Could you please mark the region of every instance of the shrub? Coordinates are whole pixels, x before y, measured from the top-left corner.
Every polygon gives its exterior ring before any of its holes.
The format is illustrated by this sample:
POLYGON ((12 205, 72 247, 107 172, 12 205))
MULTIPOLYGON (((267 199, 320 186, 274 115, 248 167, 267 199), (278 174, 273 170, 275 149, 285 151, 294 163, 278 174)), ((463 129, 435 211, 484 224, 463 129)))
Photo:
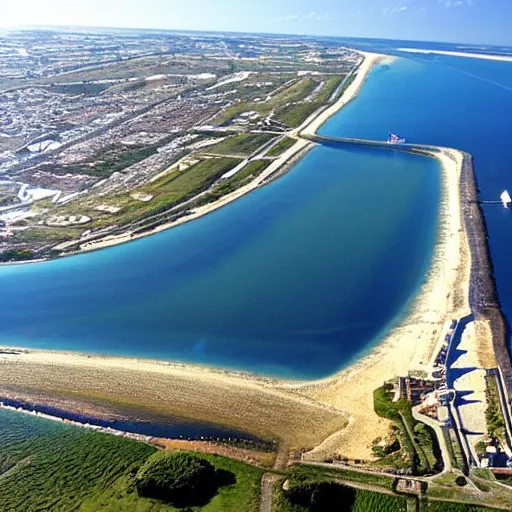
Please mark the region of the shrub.
POLYGON ((466 478, 462 476, 458 476, 455 481, 458 486, 462 487, 466 485, 467 483, 467 482, 466 478))
POLYGON ((285 494, 290 503, 304 507, 311 511, 319 511, 331 510, 335 505, 338 512, 350 511, 355 500, 356 493, 353 489, 331 481, 318 481, 312 480, 303 482, 292 481, 288 489, 285 494))
POLYGON ((137 491, 140 496, 162 500, 179 507, 206 505, 216 493, 222 482, 221 476, 214 466, 208 461, 192 454, 179 452, 169 454, 159 453, 149 458, 136 474, 135 483, 137 491))

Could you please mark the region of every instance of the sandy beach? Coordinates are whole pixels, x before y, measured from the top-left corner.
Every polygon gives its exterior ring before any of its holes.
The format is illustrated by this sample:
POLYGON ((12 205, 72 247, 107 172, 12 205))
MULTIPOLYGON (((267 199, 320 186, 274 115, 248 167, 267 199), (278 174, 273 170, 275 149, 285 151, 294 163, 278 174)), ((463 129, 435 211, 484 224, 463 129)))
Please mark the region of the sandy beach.
POLYGON ((442 171, 442 189, 438 226, 438 238, 430 271, 424 284, 406 314, 379 343, 369 355, 339 374, 324 381, 302 386, 300 392, 321 402, 340 408, 349 414, 350 420, 348 427, 328 439, 308 455, 313 461, 321 459, 334 449, 349 457, 370 455, 368 443, 377 437, 386 437, 390 424, 373 413, 373 391, 387 380, 399 375, 406 375, 410 369, 423 369, 430 360, 445 322, 469 314, 468 293, 471 260, 467 238, 463 229, 459 193, 459 182, 462 154, 454 150, 445 149, 439 157, 442 171))
POLYGON ((306 136, 315 134, 326 121, 340 110, 347 104, 356 98, 371 70, 378 64, 384 62, 391 62, 395 59, 389 56, 368 52, 358 51, 364 58, 358 70, 355 78, 347 88, 342 96, 332 105, 322 112, 307 120, 302 126, 297 129, 297 132, 306 136))
MULTIPOLYGON (((186 418, 207 420, 262 436, 281 440, 285 446, 308 450, 306 458, 319 461, 336 453, 351 458, 371 459, 371 441, 377 437, 386 437, 390 424, 373 412, 373 391, 389 379, 413 369, 420 369, 429 362, 446 321, 467 315, 470 311, 468 302, 471 256, 462 218, 459 188, 462 154, 454 150, 444 149, 431 155, 440 161, 442 181, 437 241, 431 268, 419 293, 404 315, 365 357, 333 377, 315 382, 294 382, 177 363, 37 350, 24 351, 18 354, 0 354, 0 396, 42 402, 75 410, 108 410, 109 405, 139 408, 186 418)), ((337 102, 301 128, 304 133, 314 133, 328 118, 356 96, 372 67, 387 56, 367 54, 356 78, 337 102)), ((222 204, 214 204, 195 211, 191 220, 235 199, 255 188, 292 158, 301 155, 312 143, 300 139, 281 159, 274 162, 257 181, 221 200, 222 204)), ((476 336, 467 341, 476 345, 476 336)), ((97 244, 84 249, 100 248, 97 244)))

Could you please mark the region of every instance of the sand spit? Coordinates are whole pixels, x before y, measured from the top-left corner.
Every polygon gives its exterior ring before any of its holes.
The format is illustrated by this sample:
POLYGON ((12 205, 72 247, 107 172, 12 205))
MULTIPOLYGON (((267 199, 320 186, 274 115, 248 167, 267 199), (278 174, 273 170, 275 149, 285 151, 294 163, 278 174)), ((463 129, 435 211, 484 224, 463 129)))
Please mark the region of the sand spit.
POLYGON ((287 445, 313 447, 347 424, 347 415, 340 410, 279 388, 278 381, 204 367, 159 361, 113 357, 106 357, 64 352, 31 350, 16 354, 0 354, 0 395, 11 399, 49 405, 61 409, 102 417, 106 407, 142 410, 162 416, 170 416, 207 421, 231 427, 269 439, 279 439, 287 445))
MULTIPOLYGON (((15 399, 37 401, 75 410, 113 404, 150 410, 181 417, 206 420, 243 430, 260 436, 280 439, 288 446, 311 449, 306 458, 319 460, 336 453, 352 458, 371 458, 371 440, 388 433, 389 423, 373 413, 372 392, 386 380, 422 366, 427 363, 447 321, 470 314, 469 291, 472 256, 462 215, 460 186, 465 154, 454 150, 432 148, 415 151, 439 159, 442 165, 442 189, 438 228, 438 239, 431 268, 423 287, 406 314, 368 355, 347 369, 328 379, 305 383, 261 378, 238 372, 231 372, 183 364, 174 364, 155 361, 32 350, 17 354, 0 354, 0 394, 15 399)), ((327 109, 310 121, 312 127, 302 127, 303 133, 313 133, 327 118, 357 95, 371 66, 385 57, 371 54, 364 61, 355 80, 335 106, 327 109)), ((300 154, 313 144, 299 139, 287 158, 300 154)), ((267 176, 277 171, 286 158, 265 171, 267 176)), ((482 350, 482 357, 489 357, 488 350, 482 350)), ((467 341, 476 345, 476 336, 467 341)), ((487 327, 481 332, 492 332, 487 327)))
POLYGON ((512 56, 485 54, 480 54, 465 52, 444 51, 438 50, 421 49, 407 48, 397 48, 398 51, 421 54, 436 54, 441 55, 458 57, 475 58, 487 60, 501 61, 512 62, 512 56))
POLYGON ((399 375, 406 375, 410 369, 422 369, 429 361, 442 331, 444 323, 454 318, 462 317, 470 313, 468 298, 471 259, 467 237, 463 228, 459 191, 459 184, 463 154, 454 150, 444 149, 434 156, 442 163, 442 189, 438 227, 438 238, 430 271, 425 282, 406 315, 382 340, 369 355, 339 374, 323 381, 296 387, 297 392, 346 411, 350 416, 349 427, 327 440, 307 456, 312 459, 322 459, 334 450, 348 457, 368 457, 370 453, 369 443, 377 437, 386 437, 390 424, 376 415, 373 410, 373 391, 387 380, 399 375))

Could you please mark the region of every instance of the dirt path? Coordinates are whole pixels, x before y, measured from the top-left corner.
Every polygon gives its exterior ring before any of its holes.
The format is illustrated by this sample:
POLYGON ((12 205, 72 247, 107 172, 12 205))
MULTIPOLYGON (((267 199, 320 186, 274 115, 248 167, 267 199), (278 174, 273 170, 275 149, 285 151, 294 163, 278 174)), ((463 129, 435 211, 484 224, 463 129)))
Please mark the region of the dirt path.
MULTIPOLYGON (((272 512, 272 506, 273 490, 275 485, 279 480, 281 478, 279 474, 273 473, 265 473, 262 478, 261 485, 261 491, 260 512, 272 512)), ((290 451, 289 446, 285 443, 281 442, 279 448, 273 468, 275 470, 282 470, 286 468, 288 464, 290 451)))
POLYGON ((274 473, 267 473, 263 475, 261 483, 261 491, 260 512, 272 512, 272 504, 273 490, 274 486, 280 478, 280 476, 274 473))

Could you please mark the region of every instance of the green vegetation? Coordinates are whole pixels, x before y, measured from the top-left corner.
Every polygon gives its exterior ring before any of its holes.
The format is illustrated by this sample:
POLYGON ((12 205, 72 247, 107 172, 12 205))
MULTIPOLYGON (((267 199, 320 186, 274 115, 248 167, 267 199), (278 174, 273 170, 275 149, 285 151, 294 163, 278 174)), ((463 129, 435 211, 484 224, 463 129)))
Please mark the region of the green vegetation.
POLYGON ((240 163, 240 159, 228 158, 210 158, 201 161, 184 171, 174 170, 155 182, 140 188, 136 191, 153 196, 152 200, 146 203, 130 199, 120 214, 127 220, 145 218, 165 211, 174 205, 184 201, 205 190, 217 179, 240 163))
POLYGON ((334 76, 327 79, 315 98, 311 101, 294 104, 285 107, 277 116, 280 121, 291 127, 295 127, 300 125, 317 110, 328 103, 330 99, 342 81, 343 78, 339 76, 334 76))
POLYGON ((121 171, 139 162, 148 158, 156 153, 159 147, 164 145, 177 135, 173 135, 157 144, 146 146, 133 146, 129 147, 123 146, 116 146, 110 147, 100 154, 95 156, 92 160, 83 163, 64 166, 50 166, 42 168, 52 172, 65 174, 70 172, 84 174, 100 178, 107 178, 115 172, 121 171))
POLYGON ((496 439, 503 439, 505 432, 505 423, 501 412, 498 391, 496 380, 494 376, 486 375, 486 395, 487 401, 486 418, 489 436, 496 439))
POLYGON ((439 512, 498 512, 493 508, 486 508, 498 503, 504 506, 510 503, 510 494, 494 487, 490 493, 487 489, 482 489, 482 493, 477 495, 469 485, 459 487, 456 482, 460 475, 450 474, 444 475, 429 483, 427 496, 418 501, 414 498, 392 493, 395 478, 350 471, 300 465, 293 468, 274 488, 274 497, 273 512, 307 512, 316 510, 312 499, 315 491, 321 495, 339 496, 334 502, 340 504, 338 508, 320 508, 320 510, 346 510, 350 512, 398 511, 439 512), (333 484, 342 487, 350 487, 352 481, 355 485, 362 484, 371 485, 375 490, 352 489, 348 491, 332 488, 333 484), (286 492, 281 488, 287 479, 286 492), (384 479, 392 486, 382 485, 384 479), (452 500, 450 502, 438 501, 440 499, 452 500), (382 493, 377 491, 380 486, 382 493), (472 502, 465 504, 465 500, 472 502), (480 506, 473 504, 480 502, 480 506))
POLYGON ((195 455, 183 452, 175 453, 158 453, 150 457, 137 473, 135 477, 135 485, 139 496, 163 500, 177 506, 182 507, 193 505, 204 505, 209 502, 219 487, 217 470, 210 462, 195 455))
POLYGON ((260 147, 272 140, 275 136, 269 134, 259 133, 261 134, 242 133, 237 135, 231 136, 217 144, 206 149, 205 152, 208 153, 219 154, 229 156, 249 156, 256 152, 260 147))
POLYGON ((0 262, 4 263, 14 261, 27 261, 33 259, 34 255, 33 251, 26 249, 10 249, 12 250, 5 251, 0 253, 0 262))
POLYGON ((320 104, 324 104, 328 102, 331 98, 334 93, 341 83, 344 78, 343 76, 332 76, 327 79, 325 84, 321 90, 316 98, 316 102, 320 104))
POLYGON ((421 503, 420 512, 498 512, 498 510, 493 508, 481 507, 467 504, 446 502, 438 501, 422 501, 421 503))
POLYGON ((0 428, 2 440, 0 447, 0 467, 2 472, 0 490, 0 502, 2 510, 30 512, 36 510, 71 511, 79 509, 79 504, 90 495, 108 488, 118 476, 129 472, 145 460, 155 449, 143 444, 111 436, 88 432, 84 430, 10 412, 0 411, 0 428))
POLYGON ((354 470, 336 467, 332 468, 306 465, 295 465, 291 474, 299 479, 304 480, 316 480, 321 481, 326 480, 342 480, 350 482, 358 483, 380 487, 388 491, 393 491, 395 477, 371 473, 359 472, 354 470))
POLYGON ((102 159, 90 167, 81 168, 80 170, 82 173, 94 175, 96 176, 107 177, 116 172, 120 171, 148 158, 157 152, 157 146, 150 146, 146 147, 141 147, 129 152, 124 152, 116 154, 108 154, 102 155, 102 159))
POLYGON ((82 94, 88 96, 95 96, 101 93, 109 88, 109 84, 95 83, 89 83, 84 82, 80 83, 76 83, 58 84, 52 85, 48 88, 53 92, 63 94, 81 95, 82 94))
POLYGON ((283 480, 279 482, 274 490, 274 512, 301 512, 333 510, 352 512, 368 512, 373 511, 406 512, 406 498, 352 488, 334 480, 320 475, 312 475, 301 470, 293 470, 286 484, 286 490, 282 490, 283 480), (333 508, 334 503, 338 504, 338 508, 333 508))
MULTIPOLYGON (((16 413, 0 410, 0 430, 1 434, 0 453, 0 510, 12 512, 31 512, 47 510, 54 512, 98 512, 176 512, 176 508, 153 499, 140 497, 136 490, 135 476, 142 465, 156 452, 156 448, 134 441, 113 436, 87 431, 83 429, 16 413)), ((223 479, 223 486, 208 504, 202 507, 191 509, 195 512, 225 512, 237 510, 251 512, 258 511, 261 470, 229 459, 212 455, 203 455, 202 459, 209 461, 220 475, 234 475, 231 481, 223 479)))
POLYGON ((299 126, 311 116, 316 110, 323 105, 316 102, 304 102, 302 103, 298 103, 285 108, 279 115, 279 120, 285 124, 290 127, 295 127, 299 126))
POLYGON ((296 140, 288 137, 282 139, 268 151, 266 156, 271 157, 276 157, 281 155, 290 148, 297 142, 296 140))
MULTIPOLYGON (((184 509, 196 512, 224 512, 239 511, 255 512, 259 511, 260 491, 260 485, 262 473, 260 469, 222 457, 214 455, 200 454, 201 459, 209 461, 221 475, 234 475, 231 480, 227 479, 222 481, 224 485, 220 487, 216 495, 204 506, 184 509)), ((139 497, 131 474, 118 479, 114 484, 105 491, 94 496, 85 502, 81 508, 81 512, 96 512, 100 510, 104 512, 173 512, 178 510, 170 505, 164 505, 161 501, 139 497)))
POLYGON ((472 468, 471 473, 477 477, 480 478, 491 481, 493 481, 495 478, 493 474, 489 469, 477 468, 472 468))
POLYGON ((453 466, 453 467, 461 469, 465 466, 465 462, 460 445, 453 429, 443 429, 443 434, 445 439, 449 454, 450 460, 453 466))
POLYGON ((195 506, 203 507, 209 503, 221 487, 234 485, 237 477, 232 472, 217 468, 208 460, 195 454, 184 452, 169 453, 162 452, 152 455, 135 475, 135 486, 140 497, 162 500, 180 508, 195 506))
POLYGON ((276 110, 278 115, 275 117, 279 118, 279 111, 289 104, 300 102, 307 98, 315 89, 318 84, 317 80, 310 78, 303 78, 294 82, 274 96, 269 101, 261 102, 249 102, 243 101, 232 106, 217 116, 214 120, 215 124, 222 125, 227 124, 237 116, 245 112, 250 111, 258 112, 261 116, 265 116, 276 110))
POLYGON ((401 446, 404 448, 408 456, 409 463, 414 474, 420 475, 439 471, 442 467, 441 454, 434 434, 429 427, 416 421, 413 417, 411 404, 405 400, 401 400, 397 402, 393 402, 391 396, 392 387, 386 385, 374 391, 374 408, 377 414, 394 422, 400 430, 399 438, 401 446))
POLYGON ((194 202, 194 206, 200 206, 217 200, 223 196, 231 193, 249 183, 266 169, 270 162, 266 160, 255 160, 250 162, 242 169, 232 177, 228 179, 225 179, 216 184, 212 190, 194 202))

